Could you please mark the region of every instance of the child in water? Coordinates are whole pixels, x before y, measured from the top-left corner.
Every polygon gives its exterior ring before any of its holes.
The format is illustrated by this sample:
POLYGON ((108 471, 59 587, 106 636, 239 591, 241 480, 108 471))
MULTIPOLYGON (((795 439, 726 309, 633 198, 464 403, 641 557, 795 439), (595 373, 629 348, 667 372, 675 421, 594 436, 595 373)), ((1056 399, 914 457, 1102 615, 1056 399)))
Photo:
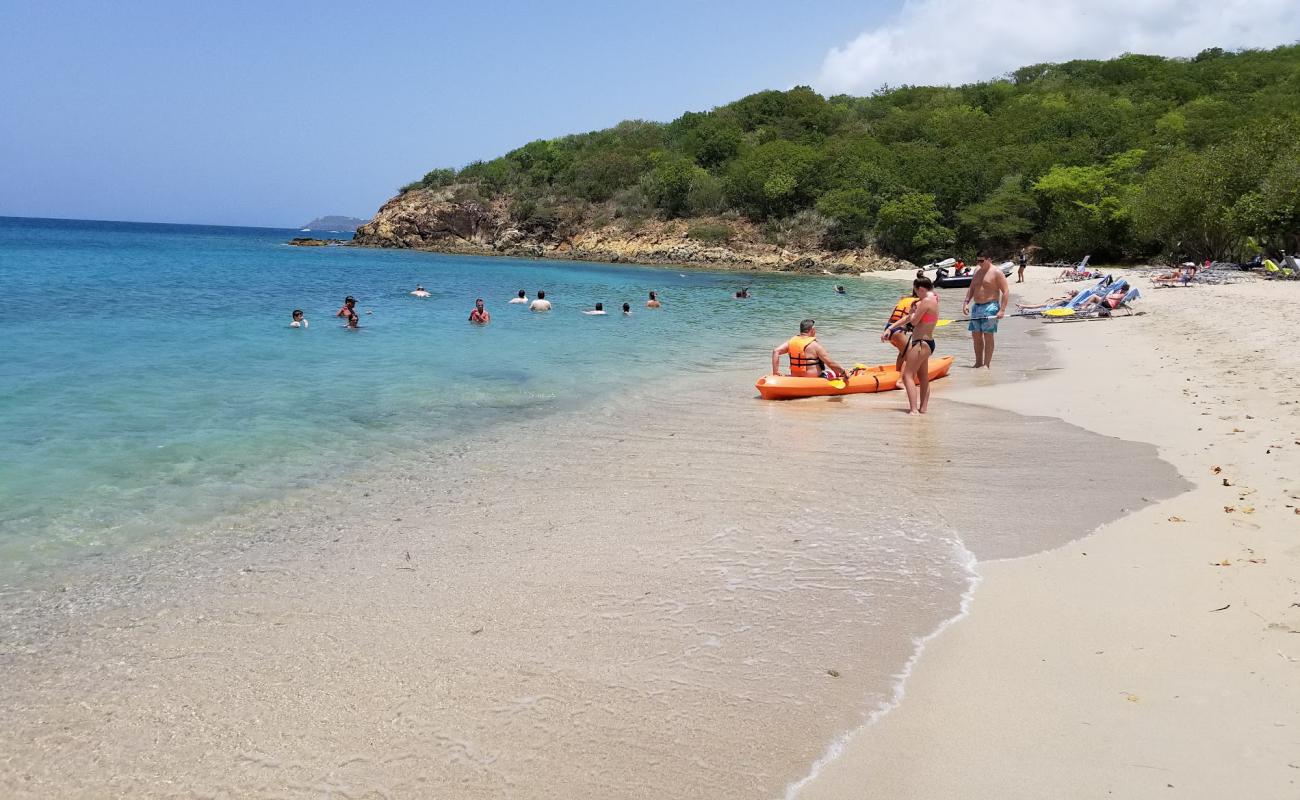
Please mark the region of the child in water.
POLYGON ((309 322, 305 319, 303 310, 295 309, 292 313, 292 320, 289 327, 296 328, 309 328, 309 322))

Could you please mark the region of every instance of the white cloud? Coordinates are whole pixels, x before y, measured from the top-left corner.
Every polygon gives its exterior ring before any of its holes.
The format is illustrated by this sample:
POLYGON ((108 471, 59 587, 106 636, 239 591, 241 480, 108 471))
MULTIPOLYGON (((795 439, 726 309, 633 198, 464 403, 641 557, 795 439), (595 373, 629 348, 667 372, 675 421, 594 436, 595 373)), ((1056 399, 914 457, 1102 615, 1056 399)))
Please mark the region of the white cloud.
POLYGON ((1127 52, 1188 57, 1208 47, 1265 48, 1300 40, 1300 0, 983 0, 906 0, 892 19, 826 54, 816 87, 827 93, 868 93, 884 85, 958 84, 993 78, 1027 64, 1083 58, 1108 58, 1127 52))

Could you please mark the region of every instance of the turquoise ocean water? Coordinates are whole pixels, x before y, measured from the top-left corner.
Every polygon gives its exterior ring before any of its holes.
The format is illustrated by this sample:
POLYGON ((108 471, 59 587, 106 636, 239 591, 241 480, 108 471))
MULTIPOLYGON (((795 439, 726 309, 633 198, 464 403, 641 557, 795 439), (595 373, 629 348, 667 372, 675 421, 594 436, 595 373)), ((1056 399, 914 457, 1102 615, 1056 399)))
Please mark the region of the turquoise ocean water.
POLYGON ((875 325, 880 314, 862 315, 864 306, 885 308, 896 292, 854 281, 849 299, 831 294, 832 279, 457 256, 371 249, 288 247, 291 230, 0 218, 0 282, 6 298, 0 383, 0 583, 36 567, 161 536, 258 502, 511 417, 536 414, 542 438, 546 413, 610 397, 632 382, 662 381, 712 368, 718 359, 753 361, 756 376, 766 370, 768 349, 802 316, 815 315, 829 325, 875 325), (545 289, 556 310, 543 316, 505 302, 520 289, 545 289), (347 332, 333 316, 347 293, 358 297, 362 330, 347 332), (468 325, 466 317, 480 295, 494 315, 485 329, 468 325), (659 290, 666 309, 656 314, 642 308, 649 289, 659 290), (305 331, 288 328, 292 309, 303 308, 312 327, 305 331), (612 313, 602 319, 581 314, 599 300, 612 313), (755 298, 735 302, 732 291, 750 284, 755 298), (429 300, 408 295, 418 282, 434 293, 429 300), (625 300, 634 306, 631 318, 618 312, 625 300))

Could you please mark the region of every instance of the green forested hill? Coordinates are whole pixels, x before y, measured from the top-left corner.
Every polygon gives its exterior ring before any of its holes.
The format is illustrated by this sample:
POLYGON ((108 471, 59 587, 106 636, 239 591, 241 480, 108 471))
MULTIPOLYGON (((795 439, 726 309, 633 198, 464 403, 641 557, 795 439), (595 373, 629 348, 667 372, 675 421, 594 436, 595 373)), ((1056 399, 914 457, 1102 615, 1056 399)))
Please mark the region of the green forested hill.
POLYGON ((1295 250, 1300 241, 1300 45, 1264 51, 1226 52, 1213 48, 1187 60, 1138 55, 1024 67, 999 80, 956 87, 906 87, 881 90, 869 97, 823 97, 808 88, 761 92, 709 112, 688 113, 667 124, 631 120, 609 129, 528 144, 491 161, 432 171, 402 191, 458 185, 462 197, 508 197, 515 222, 531 230, 621 221, 632 227, 650 216, 724 218, 739 214, 764 224, 774 237, 797 235, 835 249, 871 244, 910 259, 985 248, 1001 252, 1031 242, 1054 256, 1117 259, 1151 256, 1233 258, 1260 248, 1295 250))

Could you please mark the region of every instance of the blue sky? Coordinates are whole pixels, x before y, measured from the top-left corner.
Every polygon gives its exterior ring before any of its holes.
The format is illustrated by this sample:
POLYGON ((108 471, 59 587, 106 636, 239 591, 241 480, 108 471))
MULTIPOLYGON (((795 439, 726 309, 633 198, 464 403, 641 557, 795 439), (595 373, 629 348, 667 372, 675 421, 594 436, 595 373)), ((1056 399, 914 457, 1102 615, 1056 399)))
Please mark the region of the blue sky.
POLYGON ((532 139, 600 128, 628 118, 671 119, 686 110, 706 109, 763 88, 789 86, 814 79, 826 50, 872 20, 872 9, 861 2, 827 2, 801 9, 792 3, 694 2, 552 4, 521 2, 109 3, 0 2, 0 215, 295 226, 326 212, 367 217, 401 185, 433 167, 492 157, 532 139))
POLYGON ((0 0, 0 215, 291 226, 328 212, 367 217, 400 185, 435 167, 492 157, 532 139, 595 129, 633 118, 668 120, 687 110, 705 110, 757 90, 810 84, 824 91, 868 92, 884 83, 958 82, 996 75, 1025 63, 1135 51, 1191 55, 1203 46, 1267 46, 1300 38, 1300 4, 1290 0, 1254 0, 1245 4, 1215 0, 993 0, 973 5, 967 0, 867 0, 590 3, 498 2, 135 2, 121 3, 0 0))

